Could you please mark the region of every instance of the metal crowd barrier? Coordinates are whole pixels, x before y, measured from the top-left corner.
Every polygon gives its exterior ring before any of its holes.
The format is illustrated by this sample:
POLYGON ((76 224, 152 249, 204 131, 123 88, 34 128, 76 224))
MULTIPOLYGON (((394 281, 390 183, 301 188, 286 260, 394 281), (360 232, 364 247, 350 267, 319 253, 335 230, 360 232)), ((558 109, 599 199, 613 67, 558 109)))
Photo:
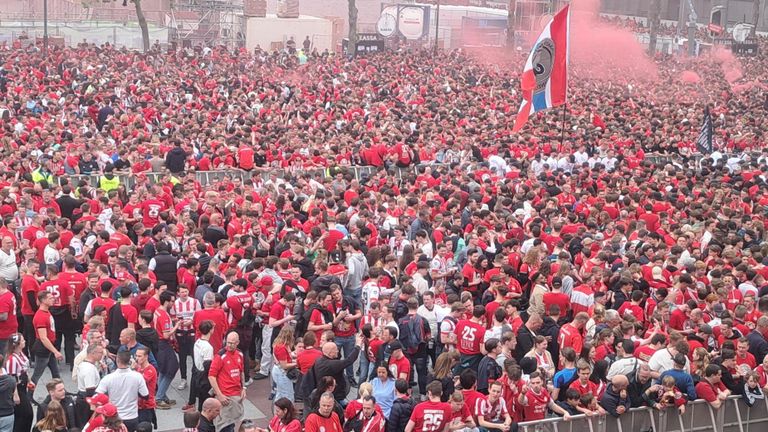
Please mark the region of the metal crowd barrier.
MULTIPOLYGON (((218 183, 226 177, 244 180, 259 176, 266 180, 273 174, 280 178, 284 178, 286 174, 298 175, 308 173, 313 176, 320 175, 324 177, 332 176, 333 172, 321 168, 303 169, 296 168, 253 171, 234 169, 227 170, 196 171, 195 175, 198 182, 204 186, 218 183)), ((449 166, 446 164, 422 164, 405 168, 395 167, 388 169, 397 181, 410 174, 418 174, 420 169, 428 166, 433 167, 449 166)), ((340 168, 341 172, 350 173, 358 180, 365 176, 373 176, 380 168, 369 166, 349 166, 340 168)), ((56 178, 60 184, 64 179, 71 184, 77 184, 81 179, 97 187, 100 175, 68 175, 56 178)), ((125 185, 129 189, 135 185, 135 174, 118 173, 117 176, 120 180, 121 185, 125 185)), ((144 172, 150 182, 155 183, 166 173, 156 172, 144 172)))
POLYGON ((533 422, 523 422, 518 425, 520 432, 642 432, 648 431, 661 432, 694 432, 701 431, 724 432, 756 432, 768 430, 768 399, 757 400, 752 407, 748 407, 739 396, 730 396, 719 409, 715 410, 705 400, 698 400, 687 403, 685 414, 681 415, 675 407, 661 411, 650 408, 634 408, 616 418, 609 415, 589 417, 585 415, 573 416, 568 422, 559 417, 555 417, 533 422))
MULTIPOLYGON (((252 171, 245 171, 240 169, 199 171, 195 173, 198 182, 204 186, 218 183, 227 176, 231 178, 249 179, 255 176, 261 176, 265 181, 273 174, 282 179, 287 174, 297 175, 306 173, 328 177, 330 173, 327 169, 319 168, 304 169, 295 167, 291 167, 287 169, 275 169, 252 171)), ((418 175, 424 167, 440 168, 449 166, 449 164, 438 163, 422 164, 402 168, 391 166, 388 170, 396 180, 400 180, 404 177, 413 174, 418 175)), ((365 176, 373 176, 380 168, 369 166, 346 166, 339 169, 343 172, 353 174, 355 179, 359 180, 365 176)), ((648 154, 645 159, 657 165, 663 165, 669 162, 679 162, 679 157, 674 155, 648 154)), ((90 184, 97 186, 99 175, 67 175, 57 179, 60 183, 65 177, 71 183, 76 183, 83 178, 90 184)), ((121 183, 130 189, 135 182, 133 174, 118 174, 121 183)), ((143 172, 152 183, 157 182, 164 173, 158 172, 143 172)), ((754 160, 763 155, 759 152, 746 152, 754 160)), ((692 155, 697 160, 696 169, 700 168, 699 161, 704 157, 701 155, 692 155)), ((722 154, 726 160, 739 154, 722 154)))

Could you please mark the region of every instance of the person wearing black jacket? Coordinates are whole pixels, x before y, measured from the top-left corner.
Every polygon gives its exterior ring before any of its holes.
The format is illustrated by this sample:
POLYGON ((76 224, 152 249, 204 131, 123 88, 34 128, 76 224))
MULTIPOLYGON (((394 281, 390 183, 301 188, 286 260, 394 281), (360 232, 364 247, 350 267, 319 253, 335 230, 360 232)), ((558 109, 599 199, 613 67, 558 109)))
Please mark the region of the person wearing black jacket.
POLYGON ((184 171, 186 162, 187 154, 181 147, 181 141, 176 140, 174 148, 169 151, 166 156, 165 161, 165 166, 172 174, 176 174, 184 171))
POLYGON ((349 384, 344 374, 345 369, 349 366, 354 364, 360 353, 362 342, 360 334, 355 335, 355 347, 348 357, 339 360, 339 350, 334 342, 326 342, 322 347, 322 356, 318 358, 313 366, 309 371, 302 381, 302 388, 303 394, 307 394, 311 393, 311 389, 315 388, 323 377, 330 376, 335 379, 336 386, 333 392, 337 401, 344 400, 349 392, 349 384))
POLYGON ((37 407, 36 422, 41 420, 46 414, 48 405, 53 399, 59 402, 64 410, 68 426, 69 425, 78 425, 76 416, 75 403, 71 397, 66 395, 66 390, 63 381, 58 378, 50 380, 46 385, 46 387, 48 394, 42 403, 37 407))
POLYGON ((735 359, 736 355, 735 351, 730 349, 723 349, 721 353, 720 357, 713 359, 712 364, 719 365, 722 373, 721 381, 732 394, 741 394, 742 390, 743 382, 741 377, 735 378, 730 371, 731 370, 736 368, 736 363, 735 359))
POLYGON ((416 405, 415 400, 408 395, 409 386, 406 380, 398 379, 395 384, 396 395, 391 408, 387 424, 387 432, 399 432, 404 431, 407 424, 416 405))
POLYGON ((763 335, 768 331, 768 317, 762 316, 757 320, 756 327, 746 336, 749 343, 749 351, 755 358, 755 362, 759 365, 763 363, 763 359, 768 355, 768 343, 763 335))
POLYGON ((533 347, 536 334, 544 322, 538 313, 532 313, 524 325, 519 329, 517 337, 517 346, 515 352, 515 356, 518 363, 533 347))
POLYGON ((328 273, 328 265, 326 261, 319 261, 315 263, 315 272, 318 276, 313 280, 311 281, 310 286, 312 290, 317 292, 326 291, 330 292, 330 286, 334 284, 341 286, 343 285, 339 277, 328 273))
POLYGON ((71 196, 72 188, 68 185, 63 185, 62 188, 62 195, 55 200, 59 206, 61 212, 61 216, 68 219, 74 223, 73 214, 74 210, 80 208, 83 202, 83 201, 75 198, 71 196))
POLYGON ((177 292, 178 278, 177 274, 178 268, 178 259, 174 256, 170 254, 170 246, 165 242, 162 241, 156 244, 157 255, 154 256, 150 262, 149 268, 153 271, 157 278, 157 280, 163 280, 167 285, 167 289, 173 292, 177 292))

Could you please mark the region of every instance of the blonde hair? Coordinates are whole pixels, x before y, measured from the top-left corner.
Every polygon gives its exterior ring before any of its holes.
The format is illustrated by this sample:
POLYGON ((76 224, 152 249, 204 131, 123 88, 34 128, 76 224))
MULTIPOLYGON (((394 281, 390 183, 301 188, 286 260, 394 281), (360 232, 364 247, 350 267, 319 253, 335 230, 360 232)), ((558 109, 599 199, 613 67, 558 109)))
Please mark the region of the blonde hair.
POLYGON ((291 326, 284 326, 280 331, 278 335, 275 339, 272 346, 274 347, 278 345, 284 345, 289 348, 289 349, 293 347, 294 343, 294 328, 291 326))
POLYGON ((367 396, 371 396, 373 392, 373 387, 371 383, 369 382, 365 382, 360 384, 358 392, 358 396, 359 398, 363 398, 367 396))

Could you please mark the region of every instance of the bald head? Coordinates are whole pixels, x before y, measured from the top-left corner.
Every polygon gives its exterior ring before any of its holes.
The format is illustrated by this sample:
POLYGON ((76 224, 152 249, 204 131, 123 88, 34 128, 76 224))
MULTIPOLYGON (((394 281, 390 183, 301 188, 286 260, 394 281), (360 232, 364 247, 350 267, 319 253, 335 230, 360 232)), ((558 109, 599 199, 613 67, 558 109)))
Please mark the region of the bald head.
POLYGON ((334 342, 326 342, 322 347, 322 351, 323 355, 329 358, 337 358, 338 356, 338 348, 334 342))
POLYGON ((614 388, 614 389, 618 390, 622 390, 627 388, 629 383, 628 378, 624 375, 617 375, 613 377, 611 381, 614 388))
POLYGON ((211 421, 217 417, 218 417, 221 411, 222 405, 220 401, 214 398, 208 398, 203 402, 201 414, 211 421))

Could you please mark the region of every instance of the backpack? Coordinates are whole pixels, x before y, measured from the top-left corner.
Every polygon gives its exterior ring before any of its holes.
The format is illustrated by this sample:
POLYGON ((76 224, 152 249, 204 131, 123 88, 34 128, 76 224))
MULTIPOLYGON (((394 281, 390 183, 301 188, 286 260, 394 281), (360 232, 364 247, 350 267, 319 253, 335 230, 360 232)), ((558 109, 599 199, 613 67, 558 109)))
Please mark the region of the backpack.
POLYGON ((399 330, 399 339, 405 351, 409 354, 415 354, 419 349, 420 345, 426 343, 424 328, 424 321, 422 317, 418 315, 406 315, 405 317, 401 318, 398 324, 399 330))
POLYGON ((566 391, 570 386, 572 383, 578 380, 578 368, 573 374, 570 379, 564 382, 562 386, 559 387, 560 392, 559 390, 557 401, 563 402, 567 400, 565 395, 566 391))

